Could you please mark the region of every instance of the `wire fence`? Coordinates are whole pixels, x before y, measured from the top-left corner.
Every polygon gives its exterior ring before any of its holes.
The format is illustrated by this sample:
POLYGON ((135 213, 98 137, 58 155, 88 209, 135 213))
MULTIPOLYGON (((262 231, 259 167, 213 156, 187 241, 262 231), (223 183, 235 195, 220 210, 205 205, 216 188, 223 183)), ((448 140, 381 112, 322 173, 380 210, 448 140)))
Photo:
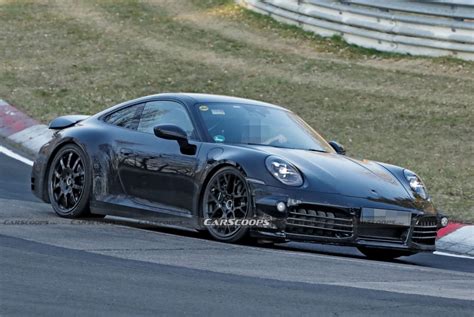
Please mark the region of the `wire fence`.
POLYGON ((371 0, 236 0, 240 5, 259 13, 268 15, 281 22, 296 25, 325 37, 339 35, 348 43, 381 51, 401 53, 415 55, 440 56, 454 56, 467 60, 474 60, 474 0, 420 0, 416 1, 404 0, 381 1, 371 0))

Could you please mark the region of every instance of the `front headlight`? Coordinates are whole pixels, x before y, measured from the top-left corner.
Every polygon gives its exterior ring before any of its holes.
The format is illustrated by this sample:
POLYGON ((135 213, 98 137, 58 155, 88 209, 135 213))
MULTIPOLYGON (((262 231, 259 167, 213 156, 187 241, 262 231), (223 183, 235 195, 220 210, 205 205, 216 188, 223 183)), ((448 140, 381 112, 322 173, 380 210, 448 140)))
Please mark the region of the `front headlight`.
POLYGON ((299 171, 294 166, 282 159, 274 156, 271 156, 266 159, 266 166, 268 170, 275 178, 281 182, 286 185, 293 186, 301 186, 303 183, 303 179, 299 171))
POLYGON ((423 199, 427 199, 428 197, 427 189, 421 179, 413 172, 409 170, 405 169, 404 171, 404 175, 406 179, 409 183, 410 187, 413 191, 415 193, 423 199))

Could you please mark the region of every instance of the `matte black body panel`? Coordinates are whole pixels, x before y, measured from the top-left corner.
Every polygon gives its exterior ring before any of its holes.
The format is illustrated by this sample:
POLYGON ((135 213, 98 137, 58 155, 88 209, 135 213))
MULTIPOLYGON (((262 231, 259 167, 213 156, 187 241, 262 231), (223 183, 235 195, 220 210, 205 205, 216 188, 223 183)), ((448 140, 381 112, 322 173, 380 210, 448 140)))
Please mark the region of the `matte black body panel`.
MULTIPOLYGON (((268 146, 233 145, 214 142, 206 138, 207 134, 197 115, 196 104, 208 102, 233 102, 272 107, 280 107, 256 101, 222 96, 191 94, 163 94, 145 97, 123 103, 90 117, 66 116, 53 120, 51 126, 60 129, 40 151, 34 164, 32 176, 32 189, 37 196, 48 203, 45 187, 49 165, 57 150, 66 143, 74 143, 81 147, 91 163, 92 171, 91 208, 94 213, 117 215, 149 220, 164 219, 182 220, 178 226, 201 230, 200 201, 203 187, 212 173, 222 166, 231 165, 240 169, 247 179, 252 190, 253 203, 256 214, 272 217, 281 223, 273 228, 258 228, 251 232, 255 236, 284 241, 288 239, 352 245, 362 245, 416 251, 434 250, 434 246, 415 244, 407 237, 406 241, 391 242, 386 239, 365 239, 361 237, 359 228, 354 229, 354 234, 349 237, 310 237, 286 232, 287 213, 278 213, 275 208, 276 202, 283 201, 296 210, 302 206, 321 206, 325 208, 339 208, 344 217, 353 219, 353 225, 357 226, 361 208, 372 208, 396 210, 412 213, 414 224, 421 217, 440 217, 431 201, 415 197, 403 175, 403 168, 387 164, 364 160, 356 160, 340 154, 276 148, 268 146), (107 114, 128 106, 156 100, 170 100, 179 102, 185 106, 197 130, 196 139, 188 141, 197 147, 194 155, 183 154, 177 141, 161 139, 152 134, 140 132, 108 124, 102 120, 107 114), (298 167, 304 177, 304 184, 299 187, 291 187, 282 184, 269 173, 265 166, 265 159, 271 155, 277 155, 298 167)), ((414 228, 407 228, 408 233, 414 228)))

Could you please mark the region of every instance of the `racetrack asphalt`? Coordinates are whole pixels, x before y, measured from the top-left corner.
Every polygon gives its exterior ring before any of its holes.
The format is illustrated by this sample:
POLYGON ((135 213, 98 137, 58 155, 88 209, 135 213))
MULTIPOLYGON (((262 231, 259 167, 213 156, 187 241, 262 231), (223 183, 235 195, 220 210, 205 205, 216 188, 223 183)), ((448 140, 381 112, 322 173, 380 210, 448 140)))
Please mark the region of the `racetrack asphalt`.
POLYGON ((40 202, 30 193, 29 182, 31 167, 0 153, 0 316, 51 315, 123 316, 136 315, 272 315, 397 316, 401 315, 432 316, 443 315, 472 316, 474 309, 474 260, 430 254, 420 254, 389 262, 367 260, 354 248, 292 243, 268 247, 224 244, 209 240, 197 233, 155 227, 145 229, 132 222, 122 221, 112 224, 103 220, 76 221, 56 217, 49 205, 40 202))

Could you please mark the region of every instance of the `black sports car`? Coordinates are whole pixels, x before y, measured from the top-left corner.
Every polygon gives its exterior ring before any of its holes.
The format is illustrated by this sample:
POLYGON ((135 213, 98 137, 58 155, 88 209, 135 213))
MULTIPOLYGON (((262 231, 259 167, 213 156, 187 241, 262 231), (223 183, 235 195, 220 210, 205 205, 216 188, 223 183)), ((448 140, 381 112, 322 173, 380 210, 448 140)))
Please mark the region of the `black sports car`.
POLYGON ((281 107, 247 99, 212 95, 176 93, 152 95, 123 103, 92 116, 63 116, 52 121, 49 128, 56 130, 52 140, 42 147, 34 165, 32 176, 32 189, 37 196, 50 203, 58 216, 75 218, 91 214, 130 217, 198 230, 207 230, 216 240, 234 242, 251 236, 263 242, 307 241, 357 246, 367 256, 377 258, 392 258, 435 249, 437 230, 447 224, 447 218, 437 212, 420 178, 409 170, 392 165, 347 157, 342 146, 335 142, 327 142, 297 115, 281 107))

